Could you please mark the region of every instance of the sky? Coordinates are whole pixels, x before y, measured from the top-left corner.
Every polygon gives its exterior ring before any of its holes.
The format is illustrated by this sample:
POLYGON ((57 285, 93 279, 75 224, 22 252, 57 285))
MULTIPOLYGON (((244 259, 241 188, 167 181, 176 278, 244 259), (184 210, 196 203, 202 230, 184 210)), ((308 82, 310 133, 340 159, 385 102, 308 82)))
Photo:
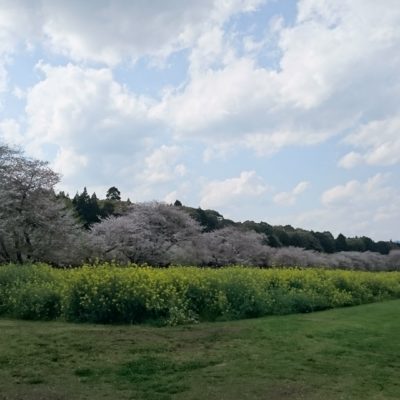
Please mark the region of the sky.
POLYGON ((117 186, 124 197, 136 202, 157 200, 172 203, 177 199, 189 206, 216 209, 226 217, 239 221, 252 220, 354 236, 369 236, 376 240, 400 240, 400 2, 396 0, 99 0, 0 0, 0 142, 23 148, 28 156, 46 160, 63 177, 57 188, 73 195, 85 187, 102 199, 110 186, 117 186))

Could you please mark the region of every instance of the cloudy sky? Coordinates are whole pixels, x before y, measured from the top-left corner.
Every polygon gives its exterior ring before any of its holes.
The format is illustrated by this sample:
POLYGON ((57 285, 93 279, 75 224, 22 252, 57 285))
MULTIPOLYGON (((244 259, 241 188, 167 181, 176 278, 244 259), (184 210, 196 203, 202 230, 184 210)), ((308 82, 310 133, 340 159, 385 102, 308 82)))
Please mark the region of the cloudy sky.
POLYGON ((63 176, 60 188, 72 194, 86 186, 103 198, 107 188, 114 185, 133 201, 160 200, 172 202, 178 199, 190 206, 218 209, 224 216, 238 220, 252 219, 350 235, 368 235, 375 239, 400 239, 400 30, 400 2, 396 0, 182 0, 0 0, 0 137, 4 143, 22 146, 29 155, 46 160, 63 176))

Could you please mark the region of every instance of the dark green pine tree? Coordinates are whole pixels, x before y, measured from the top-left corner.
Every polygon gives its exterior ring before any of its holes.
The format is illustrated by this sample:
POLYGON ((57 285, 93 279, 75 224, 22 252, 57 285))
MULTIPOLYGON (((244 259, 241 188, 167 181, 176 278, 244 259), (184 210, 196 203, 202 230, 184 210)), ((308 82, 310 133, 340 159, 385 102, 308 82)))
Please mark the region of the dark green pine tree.
POLYGON ((90 201, 87 210, 87 219, 89 224, 91 225, 95 223, 100 222, 100 218, 101 212, 99 205, 99 201, 97 197, 95 191, 90 198, 90 201))
POLYGON ((77 214, 83 225, 87 230, 92 224, 100 221, 99 215, 101 214, 99 206, 97 197, 95 193, 90 197, 85 186, 81 194, 77 193, 72 201, 77 214))
POLYGON ((344 235, 340 233, 336 239, 335 241, 336 251, 340 252, 341 251, 348 251, 348 247, 346 238, 344 235))
POLYGON ((120 201, 121 199, 121 192, 114 186, 113 186, 109 188, 106 194, 106 199, 109 200, 120 201))
POLYGON ((267 236, 268 240, 268 244, 269 246, 277 248, 282 247, 282 244, 279 239, 275 234, 271 234, 267 236))
POLYGON ((321 244, 323 251, 327 253, 333 253, 337 250, 336 249, 335 239, 331 233, 327 231, 323 232, 313 232, 314 236, 318 239, 320 244, 321 244))

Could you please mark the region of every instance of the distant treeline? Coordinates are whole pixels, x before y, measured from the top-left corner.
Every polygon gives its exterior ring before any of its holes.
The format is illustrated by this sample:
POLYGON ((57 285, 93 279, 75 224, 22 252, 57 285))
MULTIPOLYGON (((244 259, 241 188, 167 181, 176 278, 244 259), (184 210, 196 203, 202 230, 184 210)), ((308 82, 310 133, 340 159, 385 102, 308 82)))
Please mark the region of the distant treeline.
MULTIPOLYGON (((400 249, 400 244, 392 241, 375 241, 366 236, 358 237, 346 237, 341 233, 335 238, 330 231, 318 232, 310 231, 299 228, 295 228, 290 225, 280 226, 274 226, 264 222, 247 221, 243 222, 236 222, 225 218, 218 211, 185 206, 177 199, 174 205, 187 213, 200 224, 205 232, 210 232, 228 227, 234 227, 242 230, 253 231, 265 235, 266 243, 272 248, 291 247, 296 247, 329 254, 341 252, 374 252, 386 255, 392 250, 400 249)), ((76 214, 86 229, 99 222, 104 218, 112 216, 120 216, 124 214, 132 203, 130 200, 122 201, 120 192, 116 187, 112 187, 107 191, 105 199, 99 199, 95 193, 89 195, 85 186, 81 193, 77 193, 72 199, 62 191, 59 195, 76 214)))
POLYGON ((316 267, 373 270, 400 270, 400 245, 390 242, 375 242, 368 238, 345 238, 342 234, 335 238, 328 232, 323 233, 306 231, 288 226, 272 226, 266 223, 245 222, 239 223, 226 219, 216 211, 187 207, 177 200, 174 204, 156 203, 138 203, 122 200, 120 191, 115 187, 110 187, 104 199, 99 199, 94 193, 90 195, 86 189, 71 198, 65 193, 56 193, 55 187, 61 178, 45 162, 27 157, 22 152, 0 144, 0 264, 13 263, 19 264, 43 262, 56 266, 78 266, 84 263, 113 262, 123 265, 135 264, 168 267, 175 265, 185 265, 219 267, 230 265, 242 265, 256 267, 316 267))

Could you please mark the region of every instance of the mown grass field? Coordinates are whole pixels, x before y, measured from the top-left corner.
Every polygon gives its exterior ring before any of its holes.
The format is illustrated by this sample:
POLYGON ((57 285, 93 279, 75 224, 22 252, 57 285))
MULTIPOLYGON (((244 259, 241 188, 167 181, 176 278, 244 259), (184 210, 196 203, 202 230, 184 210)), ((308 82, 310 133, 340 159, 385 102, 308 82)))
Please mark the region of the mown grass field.
POLYGON ((0 319, 0 399, 60 399, 279 399, 400 399, 400 393, 400 300, 312 313, 283 316, 272 316, 264 318, 171 327, 97 325, 54 322, 34 322, 0 319))

